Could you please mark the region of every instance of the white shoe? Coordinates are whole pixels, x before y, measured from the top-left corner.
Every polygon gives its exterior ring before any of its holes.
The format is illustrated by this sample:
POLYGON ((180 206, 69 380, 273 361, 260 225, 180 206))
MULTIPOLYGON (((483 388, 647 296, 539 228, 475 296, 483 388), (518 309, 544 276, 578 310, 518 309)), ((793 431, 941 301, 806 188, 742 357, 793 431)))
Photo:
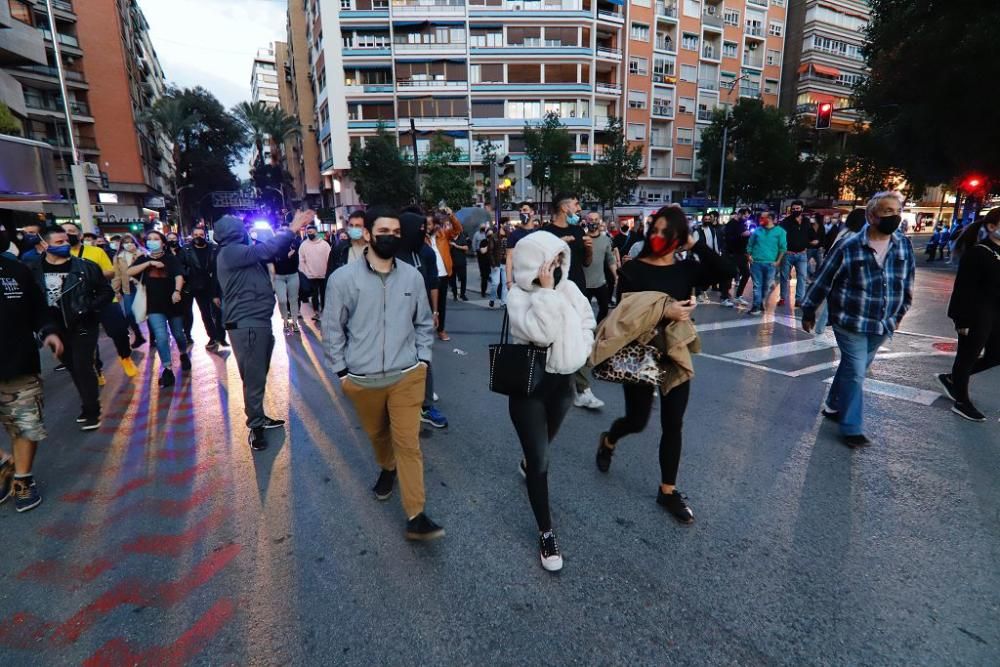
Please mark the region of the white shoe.
POLYGON ((438 394, 435 392, 433 392, 433 401, 436 402, 439 400, 438 394))
POLYGON ((556 572, 561 570, 563 566, 563 560, 553 531, 548 531, 540 536, 540 558, 542 566, 546 571, 552 572, 556 572))
POLYGON ((698 303, 702 304, 706 304, 710 303, 710 298, 707 293, 703 293, 697 299, 698 303))
POLYGON ((722 302, 722 306, 723 306, 727 308, 732 308, 736 306, 736 302, 735 302, 731 299, 727 299, 722 302))
POLYGON ((589 409, 601 409, 605 404, 604 402, 596 397, 589 388, 577 394, 573 404, 577 407, 589 409))
POLYGON ((744 307, 748 307, 750 305, 748 301, 742 297, 737 297, 736 302, 740 305, 744 307))

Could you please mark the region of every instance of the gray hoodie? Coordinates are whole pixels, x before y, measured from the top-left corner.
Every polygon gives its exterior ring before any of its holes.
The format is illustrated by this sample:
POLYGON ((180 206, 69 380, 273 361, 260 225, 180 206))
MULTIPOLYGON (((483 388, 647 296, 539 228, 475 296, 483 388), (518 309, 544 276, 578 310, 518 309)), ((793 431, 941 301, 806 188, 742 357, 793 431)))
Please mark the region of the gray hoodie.
POLYGON ((214 224, 214 239, 220 246, 217 261, 217 273, 222 301, 223 321, 226 325, 234 324, 240 328, 252 326, 270 327, 276 301, 269 273, 264 264, 286 256, 295 237, 289 232, 280 232, 271 239, 251 246, 243 222, 234 216, 225 216, 214 224))
POLYGON ((370 266, 367 256, 332 273, 327 289, 326 304, 322 317, 322 329, 326 358, 335 374, 342 375, 346 372, 375 379, 396 374, 413 367, 421 360, 430 364, 434 330, 433 319, 421 274, 412 266, 397 260, 384 281, 370 266))

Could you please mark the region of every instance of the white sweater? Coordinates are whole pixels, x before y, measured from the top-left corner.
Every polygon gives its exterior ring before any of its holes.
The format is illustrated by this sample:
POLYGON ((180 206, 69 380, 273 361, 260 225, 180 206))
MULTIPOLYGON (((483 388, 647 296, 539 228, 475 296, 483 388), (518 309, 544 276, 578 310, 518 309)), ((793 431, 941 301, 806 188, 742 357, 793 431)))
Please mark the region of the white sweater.
POLYGON ((591 305, 573 282, 569 280, 570 254, 568 245, 553 234, 542 231, 523 237, 514 248, 513 262, 514 286, 508 295, 507 306, 514 340, 549 348, 545 370, 550 373, 565 375, 572 374, 585 365, 593 347, 596 322, 591 305), (563 256, 561 279, 554 289, 544 289, 534 282, 543 263, 551 260, 561 252, 563 256))

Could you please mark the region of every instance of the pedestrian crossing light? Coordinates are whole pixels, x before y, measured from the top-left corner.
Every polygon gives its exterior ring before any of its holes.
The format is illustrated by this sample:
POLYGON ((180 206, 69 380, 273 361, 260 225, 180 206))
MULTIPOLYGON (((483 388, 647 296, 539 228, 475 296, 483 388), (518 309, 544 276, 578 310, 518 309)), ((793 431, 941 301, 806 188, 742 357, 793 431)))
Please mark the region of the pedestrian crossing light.
POLYGON ((513 185, 513 181, 509 178, 505 178, 500 181, 498 188, 501 190, 507 190, 513 185))
POLYGON ((832 103, 826 102, 818 104, 816 116, 816 129, 828 129, 831 127, 833 108, 832 103))

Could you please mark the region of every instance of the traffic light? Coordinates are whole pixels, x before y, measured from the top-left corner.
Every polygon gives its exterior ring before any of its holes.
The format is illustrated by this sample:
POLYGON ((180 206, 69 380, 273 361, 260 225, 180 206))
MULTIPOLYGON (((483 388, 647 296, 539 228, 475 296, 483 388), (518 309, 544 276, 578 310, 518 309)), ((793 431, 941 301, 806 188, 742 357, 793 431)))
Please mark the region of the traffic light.
POLYGON ((984 184, 985 180, 983 177, 976 175, 970 175, 964 179, 961 186, 963 190, 971 193, 979 190, 984 184))
POLYGON ((815 129, 828 129, 831 127, 833 108, 832 103, 824 102, 817 105, 815 129))

